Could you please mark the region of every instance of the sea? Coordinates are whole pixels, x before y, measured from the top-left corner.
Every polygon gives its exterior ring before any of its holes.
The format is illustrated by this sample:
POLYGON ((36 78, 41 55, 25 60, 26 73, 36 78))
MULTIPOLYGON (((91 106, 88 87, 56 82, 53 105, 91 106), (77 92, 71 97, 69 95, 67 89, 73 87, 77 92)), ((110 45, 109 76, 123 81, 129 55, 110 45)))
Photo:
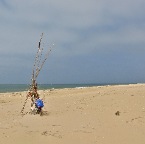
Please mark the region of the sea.
MULTIPOLYGON (((87 87, 98 86, 109 85, 107 84, 38 84, 38 88, 39 90, 54 89, 59 89, 68 88, 72 88, 87 87)), ((0 93, 14 92, 18 92, 27 91, 29 90, 30 85, 24 84, 0 84, 0 93)))
MULTIPOLYGON (((38 89, 40 90, 55 89, 71 88, 87 87, 98 86, 114 85, 119 85, 130 84, 128 83, 101 83, 97 84, 38 84, 38 89)), ((30 85, 26 84, 0 84, 0 93, 15 92, 17 92, 28 91, 30 87, 30 85)), ((132 83, 135 84, 137 83, 132 83)))

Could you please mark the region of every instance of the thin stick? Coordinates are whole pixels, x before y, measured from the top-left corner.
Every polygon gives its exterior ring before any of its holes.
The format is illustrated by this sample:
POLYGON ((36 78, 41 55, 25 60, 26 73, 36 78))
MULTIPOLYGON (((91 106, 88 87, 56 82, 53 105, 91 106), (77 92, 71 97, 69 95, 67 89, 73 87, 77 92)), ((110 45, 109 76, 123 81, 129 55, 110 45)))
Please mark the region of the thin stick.
POLYGON ((34 71, 36 70, 36 64, 38 60, 36 59, 38 59, 41 46, 41 42, 43 37, 43 32, 40 38, 40 41, 39 42, 37 51, 34 62, 32 73, 32 80, 35 76, 34 77, 35 73, 34 71))
POLYGON ((40 67, 37 71, 35 76, 35 80, 37 78, 40 72, 40 71, 42 68, 49 55, 50 51, 51 53, 51 48, 46 55, 45 58, 42 63, 40 67))
POLYGON ((24 111, 24 109, 25 108, 28 98, 28 96, 27 96, 23 105, 21 112, 22 115, 24 111))

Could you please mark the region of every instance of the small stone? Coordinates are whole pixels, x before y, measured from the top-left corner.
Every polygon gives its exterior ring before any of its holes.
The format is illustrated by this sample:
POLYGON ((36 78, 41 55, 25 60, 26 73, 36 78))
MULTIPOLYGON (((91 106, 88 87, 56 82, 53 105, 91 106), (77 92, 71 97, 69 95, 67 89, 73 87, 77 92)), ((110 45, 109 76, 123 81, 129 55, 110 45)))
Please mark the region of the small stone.
POLYGON ((118 111, 114 114, 117 116, 121 115, 120 114, 120 112, 118 111))

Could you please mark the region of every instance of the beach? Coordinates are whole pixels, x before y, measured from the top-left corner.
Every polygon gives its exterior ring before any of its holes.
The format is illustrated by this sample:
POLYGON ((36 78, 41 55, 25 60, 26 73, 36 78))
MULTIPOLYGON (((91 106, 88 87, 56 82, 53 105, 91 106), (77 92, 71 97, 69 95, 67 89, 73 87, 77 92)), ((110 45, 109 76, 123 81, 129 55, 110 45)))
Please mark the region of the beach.
POLYGON ((46 143, 55 144, 145 144, 145 84, 131 84, 129 85, 114 85, 89 87, 67 88, 62 89, 40 90, 38 92, 41 98, 44 102, 43 115, 41 116, 37 114, 33 115, 29 113, 30 109, 30 105, 31 101, 28 98, 24 111, 23 115, 20 113, 26 98, 27 92, 0 93, 0 144, 48 144, 46 143))

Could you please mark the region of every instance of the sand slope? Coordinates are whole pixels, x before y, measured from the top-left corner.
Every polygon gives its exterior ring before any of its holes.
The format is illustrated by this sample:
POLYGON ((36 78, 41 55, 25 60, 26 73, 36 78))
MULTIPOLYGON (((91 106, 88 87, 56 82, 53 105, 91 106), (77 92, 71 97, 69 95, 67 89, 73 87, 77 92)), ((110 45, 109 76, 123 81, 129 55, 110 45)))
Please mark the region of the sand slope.
POLYGON ((12 93, 0 94, 0 144, 38 144, 42 143, 44 144, 48 143, 55 144, 145 144, 145 85, 141 84, 136 85, 112 86, 93 87, 87 88, 64 89, 58 90, 51 90, 39 91, 40 96, 43 98, 45 103, 44 114, 43 116, 35 115, 31 115, 28 113, 30 108, 30 100, 28 100, 23 117, 20 113, 23 104, 26 97, 26 92, 16 93, 12 93), (115 113, 118 111, 117 116, 115 113))

